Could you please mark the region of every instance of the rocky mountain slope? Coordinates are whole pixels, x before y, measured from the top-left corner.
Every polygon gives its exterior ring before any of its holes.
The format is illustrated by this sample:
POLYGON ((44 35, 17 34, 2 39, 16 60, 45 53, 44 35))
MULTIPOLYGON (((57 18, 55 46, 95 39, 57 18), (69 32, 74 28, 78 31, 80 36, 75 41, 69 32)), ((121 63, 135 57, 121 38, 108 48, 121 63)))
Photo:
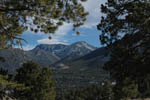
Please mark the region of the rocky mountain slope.
POLYGON ((50 45, 46 44, 42 44, 37 46, 32 50, 28 51, 24 51, 20 49, 4 50, 0 51, 0 56, 5 57, 6 61, 7 62, 0 62, 0 66, 4 68, 9 70, 11 72, 15 72, 15 70, 19 68, 24 63, 31 60, 38 63, 42 66, 49 66, 59 61, 60 61, 65 58, 66 59, 72 60, 76 58, 78 58, 87 54, 92 51, 96 49, 96 48, 90 45, 85 42, 78 42, 70 45, 56 44, 50 45))
POLYGON ((102 82, 108 78, 109 77, 108 73, 104 70, 103 69, 103 65, 109 60, 109 56, 105 56, 106 50, 105 48, 99 48, 87 54, 86 55, 71 61, 65 61, 63 60, 56 63, 54 64, 56 65, 55 70, 54 76, 56 80, 60 80, 58 81, 57 81, 61 88, 62 89, 68 88, 73 88, 75 86, 85 86, 91 84, 98 84, 102 82))
POLYGON ((47 44, 43 44, 39 45, 32 50, 33 51, 43 50, 54 54, 55 55, 61 58, 62 59, 68 56, 70 56, 77 53, 81 55, 78 57, 80 57, 91 52, 92 50, 93 52, 96 48, 93 46, 92 46, 85 42, 81 41, 79 42, 77 42, 70 45, 56 44, 49 45, 47 44))
POLYGON ((3 68, 8 70, 10 72, 15 72, 16 70, 17 69, 22 66, 22 64, 26 62, 31 60, 37 62, 41 65, 49 65, 56 62, 60 60, 60 58, 48 52, 42 51, 43 50, 35 51, 24 51, 20 49, 13 49, 11 50, 4 50, 0 51, 0 56, 5 58, 6 61, 3 63, 4 62, 0 62, 0 67, 4 67, 3 68))

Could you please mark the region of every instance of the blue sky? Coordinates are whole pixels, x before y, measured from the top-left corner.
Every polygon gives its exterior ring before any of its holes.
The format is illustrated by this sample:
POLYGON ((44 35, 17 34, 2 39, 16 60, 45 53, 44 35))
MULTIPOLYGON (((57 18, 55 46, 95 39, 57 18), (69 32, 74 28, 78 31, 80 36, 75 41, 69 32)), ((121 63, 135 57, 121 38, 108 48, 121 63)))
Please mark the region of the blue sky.
POLYGON ((88 43, 97 47, 101 47, 99 39, 100 31, 97 30, 96 26, 100 21, 100 16, 102 16, 102 14, 100 12, 100 5, 106 1, 107 0, 94 0, 94 3, 93 0, 89 0, 85 3, 82 4, 89 13, 88 17, 87 15, 87 20, 83 26, 79 28, 79 30, 81 33, 80 35, 76 35, 76 33, 71 29, 73 28, 71 23, 64 23, 64 25, 59 28, 53 36, 52 34, 52 40, 50 40, 48 39, 49 35, 45 35, 44 33, 33 33, 29 31, 23 32, 25 33, 21 36, 28 42, 24 44, 23 45, 25 50, 29 50, 35 47, 36 45, 41 44, 70 44, 79 41, 84 41, 88 43))

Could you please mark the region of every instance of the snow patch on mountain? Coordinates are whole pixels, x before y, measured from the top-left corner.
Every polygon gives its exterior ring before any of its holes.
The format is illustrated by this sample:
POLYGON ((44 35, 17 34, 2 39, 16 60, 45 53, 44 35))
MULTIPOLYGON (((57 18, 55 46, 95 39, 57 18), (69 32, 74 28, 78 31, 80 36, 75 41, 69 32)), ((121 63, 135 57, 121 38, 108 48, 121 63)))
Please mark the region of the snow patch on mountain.
POLYGON ((83 41, 79 41, 79 42, 74 43, 70 45, 56 44, 50 44, 52 45, 47 44, 43 44, 39 45, 34 49, 32 50, 37 50, 41 49, 46 51, 49 52, 50 52, 59 57, 62 59, 68 56, 73 55, 74 55, 74 53, 82 54, 80 55, 82 56, 96 49, 96 48, 83 41))

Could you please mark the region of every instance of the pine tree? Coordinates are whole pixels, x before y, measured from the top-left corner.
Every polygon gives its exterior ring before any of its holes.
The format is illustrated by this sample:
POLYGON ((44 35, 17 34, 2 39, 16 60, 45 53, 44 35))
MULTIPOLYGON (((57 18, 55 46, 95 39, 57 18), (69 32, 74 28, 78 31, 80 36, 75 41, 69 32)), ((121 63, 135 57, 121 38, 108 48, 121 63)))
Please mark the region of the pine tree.
MULTIPOLYGON (((149 47, 150 41, 150 32, 149 28, 150 22, 150 11, 149 13, 150 5, 150 1, 148 0, 107 0, 106 4, 101 6, 102 12, 106 15, 101 18, 101 21, 97 28, 103 33, 100 35, 100 39, 102 43, 103 44, 110 48, 110 53, 109 51, 110 57, 110 61, 107 62, 104 67, 106 70, 110 72, 111 79, 113 79, 117 84, 123 84, 120 82, 122 82, 128 78, 136 84, 138 85, 138 90, 141 94, 146 92, 144 92, 146 88, 142 89, 143 83, 142 83, 149 75, 150 69, 149 64, 150 66, 150 45, 149 47)), ((120 85, 120 88, 125 88, 121 85, 120 85)), ((126 94, 128 94, 127 91, 126 94)), ((149 85, 148 81, 147 82, 149 85)), ((132 87, 132 82, 131 85, 132 87)))
POLYGON ((84 8, 81 3, 87 1, 85 0, 39 0, 0 0, 0 45, 0 49, 4 48, 8 48, 12 46, 13 45, 20 44, 22 40, 23 41, 26 41, 19 36, 25 31, 28 30, 32 31, 36 33, 39 32, 43 32, 47 34, 50 33, 55 33, 59 26, 63 25, 64 22, 69 23, 73 23, 74 28, 81 26, 85 22, 87 14, 88 14, 84 9, 84 8))
POLYGON ((21 66, 21 68, 17 70, 17 75, 16 73, 15 80, 19 83, 24 84, 27 89, 24 91, 18 91, 18 97, 20 97, 20 99, 27 100, 54 100, 55 98, 56 93, 55 92, 55 85, 52 79, 51 73, 50 69, 46 67, 42 68, 37 64, 31 61, 30 61, 26 63, 25 63, 22 68, 21 66))
POLYGON ((113 100, 113 95, 112 86, 111 82, 107 81, 103 83, 105 84, 102 86, 102 92, 101 90, 102 97, 101 95, 101 100, 113 100))
POLYGON ((128 78, 127 78, 121 82, 117 82, 117 83, 114 87, 114 95, 115 93, 114 98, 116 100, 131 100, 133 98, 137 98, 137 97, 139 94, 138 88, 138 84, 135 82, 128 78))
POLYGON ((35 95, 32 95, 32 96, 37 98, 39 100, 55 100, 56 93, 55 92, 55 84, 53 80, 52 82, 52 76, 51 71, 48 67, 44 67, 44 69, 43 67, 37 79, 37 81, 34 87, 36 88, 34 89, 35 95))

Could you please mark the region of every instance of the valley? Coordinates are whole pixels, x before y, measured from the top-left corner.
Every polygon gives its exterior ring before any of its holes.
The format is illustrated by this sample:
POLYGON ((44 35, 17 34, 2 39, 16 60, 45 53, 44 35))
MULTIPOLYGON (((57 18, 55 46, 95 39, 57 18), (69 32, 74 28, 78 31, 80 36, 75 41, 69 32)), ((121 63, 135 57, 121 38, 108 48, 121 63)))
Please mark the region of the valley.
POLYGON ((81 41, 77 42, 70 45, 56 44, 50 45, 46 44, 42 44, 37 46, 33 49, 28 51, 26 51, 19 49, 8 50, 4 50, 0 52, 0 56, 5 57, 6 61, 7 62, 0 62, 0 66, 7 70, 11 73, 15 73, 16 69, 20 68, 22 65, 24 63, 31 60, 39 64, 44 67, 44 66, 48 66, 51 68, 52 72, 53 78, 57 84, 57 88, 62 91, 78 87, 83 87, 92 84, 99 84, 101 83, 108 78, 108 73, 102 69, 102 68, 104 64, 109 58, 108 56, 104 56, 105 52, 105 48, 97 48, 92 46, 85 42, 81 41))

